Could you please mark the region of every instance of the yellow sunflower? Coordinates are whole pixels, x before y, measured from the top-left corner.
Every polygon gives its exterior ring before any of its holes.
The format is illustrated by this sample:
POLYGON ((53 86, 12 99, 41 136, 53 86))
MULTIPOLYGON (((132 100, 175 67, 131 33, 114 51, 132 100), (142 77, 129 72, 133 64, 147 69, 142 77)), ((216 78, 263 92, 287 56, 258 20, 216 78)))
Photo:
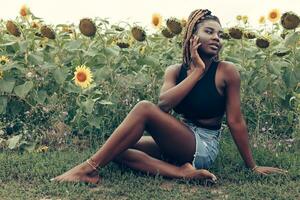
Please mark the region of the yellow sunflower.
POLYGON ((23 5, 20 10, 20 14, 22 17, 26 17, 30 12, 29 13, 29 8, 25 5, 23 5))
POLYGON ((4 65, 9 62, 9 61, 8 57, 5 56, 1 56, 0 59, 0 64, 3 65, 4 65))
POLYGON ((241 15, 237 15, 236 18, 236 20, 240 21, 241 19, 242 21, 242 16, 241 15))
POLYGON ((187 19, 186 18, 182 18, 181 21, 182 28, 183 27, 185 27, 187 23, 187 19))
POLYGON ((31 27, 34 28, 40 29, 41 27, 41 25, 39 21, 35 20, 34 19, 31 23, 31 27))
POLYGON ((92 78, 93 76, 91 72, 90 68, 86 67, 85 65, 81 65, 76 67, 76 71, 74 72, 74 76, 73 80, 75 80, 75 84, 81 87, 82 88, 86 88, 90 85, 93 80, 92 78))
POLYGON ((273 23, 275 23, 280 19, 281 15, 279 9, 274 9, 270 11, 268 15, 269 22, 270 21, 273 23))
POLYGON ((265 16, 260 16, 259 21, 258 19, 259 23, 260 24, 265 24, 266 21, 265 16))
POLYGON ((154 13, 152 16, 152 20, 151 23, 152 21, 152 26, 155 28, 160 28, 162 24, 162 16, 158 13, 154 13))
POLYGON ((44 145, 41 146, 35 151, 39 153, 44 153, 48 151, 49 147, 44 145))
POLYGON ((248 16, 244 15, 243 17, 242 15, 242 20, 245 25, 248 21, 248 16))

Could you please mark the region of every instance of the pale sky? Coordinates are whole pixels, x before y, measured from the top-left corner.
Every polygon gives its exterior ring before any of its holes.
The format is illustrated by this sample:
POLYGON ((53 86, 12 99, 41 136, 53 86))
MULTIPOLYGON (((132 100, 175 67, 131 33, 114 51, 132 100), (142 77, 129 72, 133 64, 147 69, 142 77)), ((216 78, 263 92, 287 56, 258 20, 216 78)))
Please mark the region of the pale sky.
POLYGON ((27 5, 36 16, 44 19, 45 23, 51 24, 68 23, 73 23, 77 24, 81 18, 88 17, 92 18, 97 17, 104 18, 108 18, 112 23, 126 20, 131 23, 136 22, 140 25, 151 28, 151 17, 153 13, 160 13, 164 19, 173 16, 178 18, 187 17, 192 10, 199 8, 206 8, 212 11, 213 14, 219 17, 223 26, 235 24, 235 15, 247 15, 251 25, 256 26, 259 17, 263 15, 266 16, 271 9, 278 8, 282 13, 286 11, 293 11, 299 15, 300 15, 300 0, 184 0, 180 1, 170 0, 83 0, 85 1, 77 0, 0 0, 2 6, 0 8, 0 19, 15 19, 19 14, 19 10, 23 4, 27 5))

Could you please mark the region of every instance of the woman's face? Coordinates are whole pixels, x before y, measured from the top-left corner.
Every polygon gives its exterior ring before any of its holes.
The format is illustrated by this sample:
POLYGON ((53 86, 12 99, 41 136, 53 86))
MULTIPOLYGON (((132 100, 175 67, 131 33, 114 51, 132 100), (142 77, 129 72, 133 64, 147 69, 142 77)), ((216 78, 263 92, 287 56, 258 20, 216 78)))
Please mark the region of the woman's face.
POLYGON ((221 43, 220 35, 223 33, 221 25, 217 22, 213 20, 205 20, 205 21, 197 25, 198 30, 194 33, 199 37, 199 42, 203 43, 198 47, 198 51, 199 55, 204 53, 210 56, 214 56, 218 54, 222 46, 221 43))

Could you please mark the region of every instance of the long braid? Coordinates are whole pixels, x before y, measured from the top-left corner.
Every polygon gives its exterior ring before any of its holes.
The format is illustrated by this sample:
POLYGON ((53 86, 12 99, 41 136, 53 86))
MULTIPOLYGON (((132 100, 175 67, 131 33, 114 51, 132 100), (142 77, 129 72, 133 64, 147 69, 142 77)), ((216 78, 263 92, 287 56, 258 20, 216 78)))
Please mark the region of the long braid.
POLYGON ((210 14, 212 12, 206 9, 205 10, 201 9, 197 9, 192 12, 189 17, 188 20, 185 31, 183 39, 183 62, 185 65, 189 65, 191 61, 190 54, 191 56, 189 45, 190 47, 190 39, 193 34, 196 30, 196 27, 197 25, 205 20, 211 19, 216 21, 219 23, 220 23, 219 19, 215 16, 210 14))

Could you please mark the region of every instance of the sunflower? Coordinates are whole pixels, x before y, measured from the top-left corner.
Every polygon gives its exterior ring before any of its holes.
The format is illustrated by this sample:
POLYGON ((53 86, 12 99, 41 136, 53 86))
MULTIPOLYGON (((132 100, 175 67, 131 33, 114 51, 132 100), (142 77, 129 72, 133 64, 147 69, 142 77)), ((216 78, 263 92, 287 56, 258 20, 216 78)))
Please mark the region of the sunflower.
POLYGON ((118 41, 117 40, 116 45, 119 46, 121 48, 129 48, 130 46, 130 44, 128 42, 118 41))
POLYGON ((9 62, 9 61, 8 57, 5 56, 1 56, 0 59, 0 64, 3 65, 4 65, 9 62))
POLYGON ((252 31, 245 31, 243 34, 244 37, 248 39, 254 39, 256 36, 254 32, 252 31))
POLYGON ((90 85, 93 80, 93 76, 91 72, 90 68, 86 67, 85 65, 81 65, 76 67, 76 71, 74 72, 74 76, 73 80, 75 80, 75 84, 81 87, 82 88, 86 88, 90 85))
POLYGON ((35 151, 39 153, 44 153, 48 151, 49 147, 44 145, 41 146, 35 151))
POLYGON ((8 32, 13 35, 17 37, 20 37, 21 33, 19 29, 15 23, 13 21, 9 20, 8 22, 7 20, 6 27, 8 32))
POLYGON ((268 36, 261 36, 257 38, 256 41, 256 46, 260 48, 264 49, 269 47, 271 38, 268 36))
POLYGON ((84 35, 88 37, 92 37, 95 36, 97 29, 97 28, 94 22, 89 18, 84 18, 80 20, 79 28, 81 33, 84 35))
POLYGON ((134 39, 141 42, 145 40, 146 38, 146 33, 144 29, 143 31, 143 28, 139 26, 135 26, 131 29, 131 33, 134 39))
POLYGON ((237 39, 241 39, 243 34, 243 32, 241 28, 237 27, 233 27, 228 30, 229 32, 229 34, 232 38, 237 39))
POLYGON ((20 10, 20 14, 22 17, 26 17, 29 13, 30 15, 30 12, 27 6, 25 5, 23 5, 20 10))
POLYGON ((34 28, 40 29, 41 25, 39 22, 40 21, 35 20, 33 22, 32 20, 31 27, 34 28))
POLYGON ((55 39, 56 35, 55 37, 55 32, 49 27, 45 25, 40 28, 40 29, 42 36, 50 39, 55 39))
POLYGON ((260 24, 265 24, 266 21, 265 16, 260 16, 259 21, 258 19, 259 23, 260 24))
POLYGON ((161 27, 162 23, 162 16, 158 13, 154 13, 152 16, 152 21, 151 21, 154 28, 158 28, 159 29, 161 27))
POLYGON ((241 19, 242 21, 242 16, 241 15, 237 15, 236 18, 236 20, 240 21, 241 19))
POLYGON ((164 28, 163 28, 161 32, 164 37, 168 38, 172 38, 176 35, 174 33, 170 32, 168 28, 166 27, 164 28))
POLYGON ((175 34, 180 34, 182 30, 182 28, 181 21, 174 17, 172 17, 168 19, 167 20, 166 24, 168 28, 170 31, 171 32, 175 34))
POLYGON ((295 13, 291 12, 288 12, 284 13, 281 17, 281 25, 286 29, 291 30, 289 29, 294 29, 298 27, 300 23, 300 18, 295 13))
POLYGON ((183 18, 182 17, 181 22, 182 27, 186 27, 187 23, 187 19, 185 18, 183 18))
POLYGON ((145 53, 146 46, 141 46, 143 47, 140 47, 139 51, 141 55, 144 55, 145 53))
POLYGON ((244 15, 243 17, 242 15, 242 20, 244 23, 245 25, 248 21, 248 16, 244 15))
POLYGON ((270 20, 272 23, 276 23, 280 18, 280 14, 281 16, 279 9, 274 9, 270 11, 268 15, 269 22, 270 20))

